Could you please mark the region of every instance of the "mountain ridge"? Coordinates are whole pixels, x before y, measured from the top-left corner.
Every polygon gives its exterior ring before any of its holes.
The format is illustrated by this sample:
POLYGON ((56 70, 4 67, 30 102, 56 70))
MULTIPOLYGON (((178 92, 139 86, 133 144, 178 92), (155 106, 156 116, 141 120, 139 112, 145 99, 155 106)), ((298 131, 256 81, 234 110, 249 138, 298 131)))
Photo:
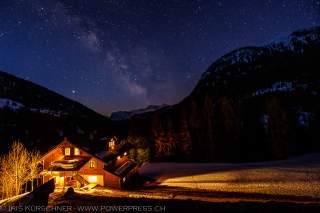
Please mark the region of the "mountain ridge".
POLYGON ((46 147, 43 142, 50 144, 58 142, 62 137, 67 136, 87 146, 92 146, 96 149, 103 149, 104 144, 94 144, 98 139, 104 136, 117 135, 140 148, 149 149, 152 160, 236 162, 283 159, 293 155, 320 151, 319 137, 320 121, 320 79, 318 56, 320 51, 320 27, 315 27, 311 29, 296 31, 289 35, 284 41, 276 42, 260 47, 246 47, 237 49, 226 54, 215 61, 204 73, 192 92, 180 102, 176 104, 145 112, 141 110, 124 121, 112 121, 77 102, 68 99, 52 91, 33 83, 0 71, 0 82, 3 86, 0 90, 0 128, 6 133, 0 135, 0 140, 5 142, 2 146, 16 138, 31 142, 29 147, 46 147))
POLYGON ((0 71, 0 82, 2 86, 0 89, 0 98, 6 98, 24 105, 24 107, 32 109, 38 109, 38 111, 44 110, 59 111, 66 111, 67 114, 70 113, 75 109, 80 110, 76 113, 78 114, 73 116, 103 116, 84 105, 78 102, 65 97, 51 90, 33 82, 15 76, 4 71, 0 71), (49 99, 57 99, 62 101, 64 103, 54 103, 49 99), (84 113, 83 115, 79 115, 82 113, 84 113))
POLYGON ((90 109, 77 101, 72 100, 44 87, 27 80, 15 76, 0 70, 0 132, 0 152, 4 152, 8 150, 9 144, 13 141, 18 140, 22 142, 30 149, 36 149, 42 152, 46 152, 51 147, 60 142, 64 137, 68 137, 73 142, 86 147, 90 147, 94 150, 103 149, 104 144, 97 142, 100 138, 115 134, 114 131, 116 125, 111 125, 110 119, 90 109))
POLYGON ((320 26, 314 28, 296 31, 290 34, 286 40, 259 47, 247 47, 234 50, 217 59, 204 73, 192 92, 179 103, 166 110, 155 111, 152 115, 144 118, 138 116, 131 119, 129 127, 129 141, 147 141, 156 160, 177 160, 216 161, 231 162, 269 160, 280 159, 307 152, 319 151, 320 147, 317 141, 318 137, 316 129, 320 128, 318 120, 320 105, 319 100, 320 88, 318 88, 320 77, 316 70, 320 67, 317 58, 320 51, 320 26), (308 123, 302 126, 301 123, 308 123))
POLYGON ((160 104, 162 105, 150 105, 145 108, 138 109, 126 111, 118 111, 111 113, 110 118, 112 120, 117 121, 122 120, 126 120, 131 118, 136 115, 153 112, 169 106, 170 105, 164 104, 160 104))

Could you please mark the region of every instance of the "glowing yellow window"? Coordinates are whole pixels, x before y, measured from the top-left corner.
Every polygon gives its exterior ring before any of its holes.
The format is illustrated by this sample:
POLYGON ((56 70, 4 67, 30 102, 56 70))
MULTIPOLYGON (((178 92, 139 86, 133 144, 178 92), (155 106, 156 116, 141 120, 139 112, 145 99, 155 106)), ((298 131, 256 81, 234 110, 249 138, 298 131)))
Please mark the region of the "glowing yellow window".
POLYGON ((114 150, 115 148, 115 140, 112 138, 109 142, 109 150, 114 150))
POLYGON ((90 169, 91 168, 95 168, 95 161, 90 161, 89 164, 90 169))
POLYGON ((70 148, 68 147, 67 149, 66 147, 64 151, 66 156, 70 156, 70 148))
POLYGON ((89 176, 88 178, 88 182, 91 183, 97 183, 97 176, 89 176))
POLYGON ((63 185, 64 183, 64 177, 60 177, 60 184, 63 185))
POLYGON ((64 184, 64 177, 54 176, 55 182, 56 185, 60 186, 64 184))
POLYGON ((74 148, 74 155, 80 155, 80 150, 78 148, 74 148))

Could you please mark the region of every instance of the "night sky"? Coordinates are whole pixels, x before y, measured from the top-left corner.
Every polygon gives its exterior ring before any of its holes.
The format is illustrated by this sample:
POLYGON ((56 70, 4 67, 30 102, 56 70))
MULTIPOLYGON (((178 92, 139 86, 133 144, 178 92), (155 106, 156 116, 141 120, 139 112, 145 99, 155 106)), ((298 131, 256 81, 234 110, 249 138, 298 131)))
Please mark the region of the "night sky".
POLYGON ((175 104, 190 93, 205 70, 216 59, 229 51, 242 46, 263 45, 278 37, 286 35, 297 29, 320 25, 320 0, 227 0, 223 1, 207 0, 90 0, 85 1, 77 0, 0 0, 0 69, 23 78, 37 83, 70 98, 74 99, 99 112, 107 115, 113 111, 143 108, 151 104, 175 104))

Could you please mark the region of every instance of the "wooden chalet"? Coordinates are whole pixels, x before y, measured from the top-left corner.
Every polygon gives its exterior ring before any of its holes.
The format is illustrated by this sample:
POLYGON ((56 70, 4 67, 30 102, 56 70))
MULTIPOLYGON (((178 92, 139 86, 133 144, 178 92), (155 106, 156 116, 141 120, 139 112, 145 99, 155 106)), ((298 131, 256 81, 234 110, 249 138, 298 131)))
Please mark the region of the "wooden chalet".
POLYGON ((126 153, 122 154, 116 153, 111 153, 108 158, 102 158, 90 153, 83 148, 72 143, 65 138, 62 142, 53 148, 41 157, 41 160, 43 169, 41 173, 44 183, 49 181, 50 179, 55 178, 55 187, 63 187, 72 186, 77 188, 84 187, 88 185, 97 185, 115 188, 122 188, 131 178, 132 174, 136 173, 137 168, 136 164, 127 158, 126 153))

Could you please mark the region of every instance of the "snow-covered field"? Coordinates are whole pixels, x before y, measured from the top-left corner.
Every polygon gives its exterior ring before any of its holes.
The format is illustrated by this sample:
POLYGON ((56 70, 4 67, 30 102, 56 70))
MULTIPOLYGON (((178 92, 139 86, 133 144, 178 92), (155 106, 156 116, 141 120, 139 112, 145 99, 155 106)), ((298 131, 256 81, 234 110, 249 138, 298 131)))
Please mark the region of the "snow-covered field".
POLYGON ((140 174, 146 176, 153 178, 162 186, 184 187, 193 189, 214 191, 217 192, 230 192, 253 193, 275 195, 308 196, 320 198, 320 154, 310 154, 281 161, 254 163, 232 164, 210 163, 152 163, 144 164, 140 170, 140 174))

